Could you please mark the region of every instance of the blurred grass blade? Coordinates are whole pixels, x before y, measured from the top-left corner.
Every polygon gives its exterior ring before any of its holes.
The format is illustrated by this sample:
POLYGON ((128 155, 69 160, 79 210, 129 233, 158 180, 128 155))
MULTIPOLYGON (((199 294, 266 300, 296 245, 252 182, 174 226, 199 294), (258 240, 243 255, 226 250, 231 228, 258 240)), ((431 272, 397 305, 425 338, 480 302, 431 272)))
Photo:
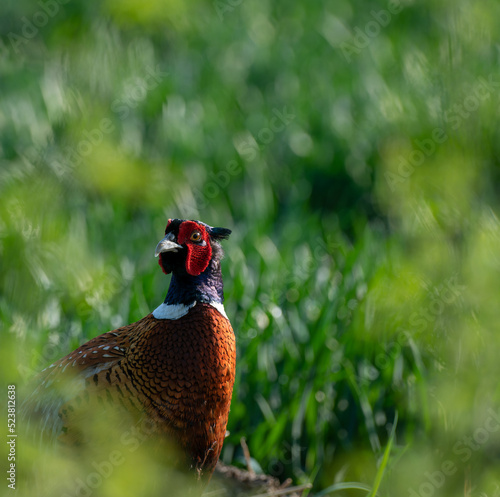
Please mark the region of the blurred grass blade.
POLYGON ((389 439, 386 447, 384 453, 382 460, 376 475, 375 482, 371 491, 368 497, 375 497, 385 472, 389 459, 392 447, 395 437, 396 430, 398 419, 398 414, 396 410, 394 421, 389 439))
POLYGON ((370 493, 370 487, 364 484, 355 482, 341 482, 343 483, 338 483, 331 486, 316 494, 315 493, 315 497, 321 497, 329 495, 340 490, 362 490, 370 493))
POLYGON ((314 495, 317 497, 322 497, 333 493, 340 490, 363 490, 371 493, 369 493, 368 497, 375 497, 385 472, 389 459, 395 435, 398 419, 398 413, 396 412, 394 421, 389 439, 379 468, 376 475, 375 482, 372 488, 364 484, 355 482, 344 482, 335 484, 314 495))

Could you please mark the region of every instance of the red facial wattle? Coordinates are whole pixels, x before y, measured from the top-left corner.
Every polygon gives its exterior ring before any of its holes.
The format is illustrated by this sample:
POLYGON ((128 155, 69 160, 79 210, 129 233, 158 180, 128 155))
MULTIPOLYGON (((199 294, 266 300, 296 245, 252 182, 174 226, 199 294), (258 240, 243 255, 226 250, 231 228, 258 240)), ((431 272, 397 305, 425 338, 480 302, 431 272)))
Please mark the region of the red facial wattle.
POLYGON ((177 239, 177 243, 183 245, 185 244, 187 248, 186 263, 186 269, 187 273, 193 276, 197 276, 203 272, 209 265, 212 255, 212 250, 208 233, 204 227, 192 221, 185 221, 180 225, 177 239), (194 231, 198 231, 202 237, 202 241, 198 242, 192 241, 190 237, 194 231))

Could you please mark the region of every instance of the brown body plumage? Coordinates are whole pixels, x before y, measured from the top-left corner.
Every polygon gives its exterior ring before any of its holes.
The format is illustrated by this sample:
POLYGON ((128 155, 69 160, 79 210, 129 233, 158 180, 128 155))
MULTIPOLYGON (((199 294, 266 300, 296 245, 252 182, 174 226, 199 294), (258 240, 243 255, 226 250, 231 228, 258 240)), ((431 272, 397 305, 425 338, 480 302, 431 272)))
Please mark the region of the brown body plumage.
POLYGON ((78 417, 83 412, 81 407, 91 403, 97 411, 111 405, 130 413, 133 419, 148 422, 150 436, 173 443, 183 457, 179 464, 196 475, 200 479, 210 477, 217 462, 225 436, 235 374, 236 350, 233 330, 217 297, 222 291, 219 262, 221 251, 216 239, 228 236, 230 230, 211 228, 199 222, 174 220, 169 222, 165 239, 159 244, 160 264, 165 272, 173 272, 177 282, 172 281, 166 301, 153 313, 134 323, 96 337, 45 369, 36 380, 38 384, 30 399, 30 416, 38 418, 43 433, 67 445, 85 443, 85 434, 80 431, 78 417), (179 243, 179 228, 189 232, 193 242, 188 249, 179 243), (204 262, 201 256, 190 260, 199 245, 204 249, 204 254, 211 259, 204 262), (72 386, 63 395, 58 388, 68 378, 72 386), (194 240, 201 231, 202 241, 194 240), (210 254, 205 248, 210 242, 210 254), (46 392, 59 392, 51 396, 46 392))

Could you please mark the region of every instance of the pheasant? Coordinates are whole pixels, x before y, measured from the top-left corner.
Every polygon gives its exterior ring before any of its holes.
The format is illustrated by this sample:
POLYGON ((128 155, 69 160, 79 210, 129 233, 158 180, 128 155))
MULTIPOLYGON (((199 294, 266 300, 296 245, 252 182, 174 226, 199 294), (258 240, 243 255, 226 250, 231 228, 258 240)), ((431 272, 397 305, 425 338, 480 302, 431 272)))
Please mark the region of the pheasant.
POLYGON ((97 336, 42 371, 36 379, 37 386, 29 398, 29 418, 37 420, 44 434, 64 444, 81 444, 83 435, 72 425, 81 404, 94 402, 95 409, 105 409, 107 405, 116 405, 132 414, 134 419, 147 421, 150 426, 149 432, 153 438, 168 441, 178 448, 185 468, 204 486, 210 478, 219 457, 225 436, 235 374, 236 353, 234 333, 223 306, 223 285, 220 261, 223 254, 220 240, 229 238, 230 230, 191 220, 169 219, 164 237, 155 248, 163 273, 172 275, 165 301, 151 313, 137 322, 97 336), (71 387, 62 394, 56 388, 67 379, 71 379, 71 387))

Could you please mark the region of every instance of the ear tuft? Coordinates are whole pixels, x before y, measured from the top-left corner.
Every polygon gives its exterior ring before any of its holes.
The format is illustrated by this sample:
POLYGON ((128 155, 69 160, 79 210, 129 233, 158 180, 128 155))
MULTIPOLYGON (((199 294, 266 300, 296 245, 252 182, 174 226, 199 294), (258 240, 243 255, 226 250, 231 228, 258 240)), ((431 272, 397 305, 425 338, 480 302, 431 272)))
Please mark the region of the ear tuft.
POLYGON ((230 234, 233 232, 229 229, 224 228, 220 227, 213 227, 215 228, 210 228, 209 233, 212 238, 217 240, 224 239, 228 239, 230 234))

